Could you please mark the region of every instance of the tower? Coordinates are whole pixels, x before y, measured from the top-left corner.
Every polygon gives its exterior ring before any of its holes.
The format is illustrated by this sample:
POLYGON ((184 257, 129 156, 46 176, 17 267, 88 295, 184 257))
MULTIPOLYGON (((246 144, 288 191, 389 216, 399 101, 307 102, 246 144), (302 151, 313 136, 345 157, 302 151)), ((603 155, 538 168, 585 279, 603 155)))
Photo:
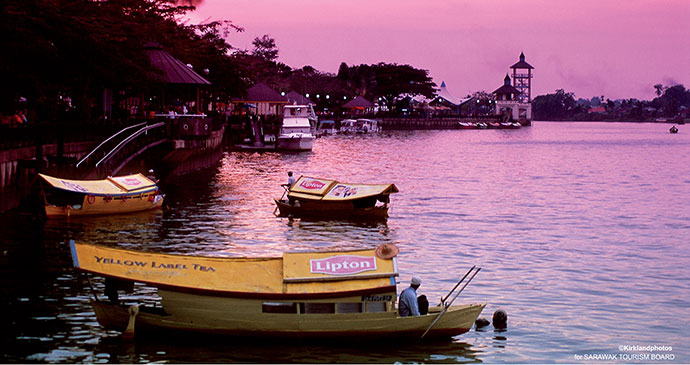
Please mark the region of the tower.
POLYGON ((521 92, 518 97, 521 103, 531 103, 531 87, 532 71, 533 67, 525 61, 524 53, 521 52, 519 59, 519 62, 510 67, 513 71, 513 86, 521 92))

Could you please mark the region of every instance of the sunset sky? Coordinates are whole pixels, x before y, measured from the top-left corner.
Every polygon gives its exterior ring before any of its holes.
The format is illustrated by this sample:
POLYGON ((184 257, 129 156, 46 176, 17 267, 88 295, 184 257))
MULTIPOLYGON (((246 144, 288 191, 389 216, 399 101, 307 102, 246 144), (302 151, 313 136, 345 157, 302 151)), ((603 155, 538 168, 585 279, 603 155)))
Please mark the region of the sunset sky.
POLYGON ((649 100, 655 97, 653 84, 690 86, 690 2, 686 0, 628 0, 624 1, 594 0, 431 0, 427 1, 409 0, 203 0, 189 17, 193 23, 228 19, 246 31, 232 34, 227 39, 234 47, 251 50, 253 38, 267 34, 276 40, 280 61, 296 69, 308 64, 323 72, 336 73, 341 62, 353 65, 383 62, 405 64, 426 70, 438 85, 444 80, 450 92, 459 97, 481 90, 490 92, 502 85, 505 76, 523 51, 527 62, 534 66, 533 95, 552 93, 559 88, 575 93, 576 99, 604 95, 605 99, 634 98, 649 100))

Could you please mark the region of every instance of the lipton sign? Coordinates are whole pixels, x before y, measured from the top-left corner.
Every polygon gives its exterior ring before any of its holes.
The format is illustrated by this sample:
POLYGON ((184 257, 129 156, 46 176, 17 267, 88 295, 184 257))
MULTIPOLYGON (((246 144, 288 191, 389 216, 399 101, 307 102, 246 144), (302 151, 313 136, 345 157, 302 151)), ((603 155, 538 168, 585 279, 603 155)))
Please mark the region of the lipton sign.
POLYGON ((312 190, 313 189, 322 189, 326 184, 320 181, 312 179, 304 179, 300 184, 301 187, 312 190))
POLYGON ((367 271, 376 271, 376 258, 372 256, 368 257, 363 256, 343 255, 341 256, 334 256, 322 259, 314 259, 310 260, 311 269, 311 273, 318 273, 334 275, 346 275, 359 273, 367 271))

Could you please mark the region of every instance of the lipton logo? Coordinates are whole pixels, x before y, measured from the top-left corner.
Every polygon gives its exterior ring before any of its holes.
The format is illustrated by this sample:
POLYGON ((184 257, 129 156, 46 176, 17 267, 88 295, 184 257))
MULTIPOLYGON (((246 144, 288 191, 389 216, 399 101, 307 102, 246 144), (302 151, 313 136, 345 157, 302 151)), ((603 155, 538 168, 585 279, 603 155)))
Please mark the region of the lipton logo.
POLYGON ((139 185, 141 183, 138 179, 132 178, 127 178, 122 182, 128 185, 139 185))
POLYGON ((317 180, 305 180, 300 183, 300 186, 306 189, 322 189, 326 184, 321 182, 317 180))
POLYGON ((346 255, 334 256, 322 259, 314 259, 310 260, 311 269, 311 273, 318 273, 334 275, 343 275, 354 274, 369 271, 376 271, 376 260, 374 256, 369 257, 346 255))

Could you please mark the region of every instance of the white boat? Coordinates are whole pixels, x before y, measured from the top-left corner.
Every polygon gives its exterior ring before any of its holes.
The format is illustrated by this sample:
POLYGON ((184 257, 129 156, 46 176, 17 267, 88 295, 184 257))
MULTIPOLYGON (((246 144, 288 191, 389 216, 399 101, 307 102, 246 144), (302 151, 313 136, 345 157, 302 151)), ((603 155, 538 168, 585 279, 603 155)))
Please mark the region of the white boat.
POLYGON ((284 115, 282 124, 279 135, 277 139, 277 146, 278 150, 308 151, 312 150, 313 144, 316 137, 315 133, 317 122, 317 118, 311 105, 289 105, 284 107, 284 115))
POLYGON ((356 131, 356 125, 357 121, 353 119, 345 119, 340 122, 340 126, 339 131, 342 134, 354 134, 356 131))
POLYGON ((340 133, 345 134, 359 134, 378 133, 382 129, 378 125, 378 121, 370 119, 346 119, 341 121, 340 126, 340 133))
POLYGON ((378 121, 370 119, 357 119, 356 128, 355 133, 364 134, 373 133, 377 133, 380 131, 380 127, 378 125, 378 121))

